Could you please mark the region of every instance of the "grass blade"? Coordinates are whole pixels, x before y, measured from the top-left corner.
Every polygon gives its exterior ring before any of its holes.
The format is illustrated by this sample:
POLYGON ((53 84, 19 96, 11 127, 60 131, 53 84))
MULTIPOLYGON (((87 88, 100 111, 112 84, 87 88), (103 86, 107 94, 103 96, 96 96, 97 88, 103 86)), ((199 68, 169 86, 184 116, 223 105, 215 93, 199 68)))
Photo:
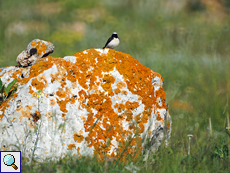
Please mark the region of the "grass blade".
POLYGON ((2 86, 3 88, 1 77, 0 79, 0 91, 2 90, 2 86))
POLYGON ((8 94, 10 90, 16 82, 17 80, 18 79, 14 79, 6 88, 5 91, 7 95, 8 95, 8 94))

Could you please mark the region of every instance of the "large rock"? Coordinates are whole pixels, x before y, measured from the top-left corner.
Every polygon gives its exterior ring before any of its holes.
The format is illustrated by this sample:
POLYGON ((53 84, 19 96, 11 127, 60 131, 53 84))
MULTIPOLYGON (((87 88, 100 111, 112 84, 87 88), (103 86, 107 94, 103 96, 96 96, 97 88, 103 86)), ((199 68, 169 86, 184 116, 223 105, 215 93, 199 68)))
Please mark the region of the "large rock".
POLYGON ((123 159, 128 155, 132 155, 134 159, 140 154, 145 146, 151 144, 150 150, 156 150, 164 139, 168 140, 170 136, 171 128, 170 116, 167 110, 165 93, 162 87, 163 83, 163 79, 160 74, 153 71, 139 63, 136 59, 127 54, 109 49, 91 49, 62 58, 48 57, 42 59, 33 65, 25 68, 9 67, 0 69, 0 77, 4 84, 10 83, 13 79, 17 78, 18 89, 8 100, 0 105, 0 148, 6 150, 22 150, 22 155, 30 160, 31 158, 42 161, 46 158, 57 159, 64 156, 69 152, 76 155, 96 155, 101 158, 106 157, 112 157, 117 155, 123 159))

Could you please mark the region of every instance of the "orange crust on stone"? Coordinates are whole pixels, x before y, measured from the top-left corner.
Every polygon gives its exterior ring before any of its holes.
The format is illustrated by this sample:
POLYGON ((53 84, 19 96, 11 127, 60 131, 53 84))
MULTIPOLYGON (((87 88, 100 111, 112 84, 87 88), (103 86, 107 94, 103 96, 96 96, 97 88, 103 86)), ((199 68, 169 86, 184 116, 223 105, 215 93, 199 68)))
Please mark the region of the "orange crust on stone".
MULTIPOLYGON (((102 54, 94 49, 89 49, 86 54, 82 52, 74 54, 77 58, 75 63, 59 58, 49 56, 42 59, 31 67, 30 73, 29 77, 21 79, 17 77, 21 75, 22 70, 7 72, 14 74, 10 76, 18 79, 17 83, 26 84, 31 78, 36 77, 44 71, 49 69, 55 64, 59 70, 55 74, 51 74, 52 82, 57 80, 63 88, 55 93, 60 97, 50 101, 53 106, 56 101, 63 113, 63 118, 68 111, 65 106, 68 104, 74 104, 76 100, 70 98, 65 87, 66 85, 66 79, 74 83, 78 81, 79 85, 85 89, 80 91, 78 100, 81 104, 81 108, 85 108, 88 112, 87 118, 82 118, 84 124, 85 132, 88 132, 88 136, 84 137, 74 133, 74 141, 78 142, 84 139, 88 144, 89 147, 94 147, 95 153, 99 158, 103 158, 114 144, 107 142, 114 139, 123 147, 119 147, 117 151, 113 151, 110 156, 121 155, 121 160, 125 160, 125 157, 130 154, 136 157, 141 154, 142 146, 142 137, 136 136, 130 139, 127 137, 144 131, 144 123, 147 123, 153 109, 158 109, 167 108, 165 101, 166 98, 165 93, 162 87, 155 93, 156 97, 154 95, 154 87, 151 82, 151 79, 158 77, 163 81, 161 75, 144 66, 131 56, 127 54, 109 49, 107 54, 102 54), (139 102, 132 102, 128 101, 124 104, 115 104, 115 110, 113 109, 110 97, 117 93, 128 94, 127 91, 122 91, 122 87, 127 87, 130 92, 139 96, 138 100, 141 100, 144 105, 144 113, 134 116, 132 112, 135 108, 139 106, 139 102), (116 83, 117 89, 113 92, 111 86, 115 81, 114 77, 109 74, 101 74, 113 71, 115 67, 124 78, 124 82, 116 83), (131 122, 132 118, 137 121, 137 126, 130 125, 128 129, 123 129, 122 122, 123 121, 131 122), (89 94, 88 91, 93 91, 97 90, 97 86, 95 84, 99 85, 100 84, 105 91, 103 92, 99 91, 89 94), (160 97, 162 102, 162 106, 158 105, 155 100, 160 97), (114 111, 116 110, 120 112, 124 111, 124 114, 120 115, 114 111), (124 150, 128 140, 130 143, 124 152, 124 150), (98 83, 96 77, 98 77, 102 80, 98 83), (94 115, 92 109, 96 110, 98 112, 94 115), (89 102, 86 104, 86 99, 89 102)), ((31 84, 34 88, 42 90, 46 88, 46 80, 43 76, 42 80, 33 79, 31 84)), ((14 95, 1 105, 3 113, 0 117, 1 122, 3 117, 5 109, 10 106, 8 102, 16 97, 16 92, 14 95)), ((76 149, 75 143, 68 145, 68 150, 76 149)), ((156 119, 162 122, 162 118, 158 113, 156 119)), ((39 45, 42 53, 44 47, 43 45, 39 45)), ((30 88, 29 93, 34 94, 32 88, 30 88)), ((167 125, 168 129, 170 128, 170 121, 167 125)))

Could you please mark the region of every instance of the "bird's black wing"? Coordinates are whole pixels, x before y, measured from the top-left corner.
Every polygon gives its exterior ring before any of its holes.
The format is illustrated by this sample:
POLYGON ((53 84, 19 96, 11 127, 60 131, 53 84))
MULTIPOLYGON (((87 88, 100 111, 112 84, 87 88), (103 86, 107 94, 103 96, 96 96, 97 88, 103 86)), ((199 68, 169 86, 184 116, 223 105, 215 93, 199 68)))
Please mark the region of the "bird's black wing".
POLYGON ((113 38, 112 35, 107 41, 104 47, 103 46, 103 50, 113 38))

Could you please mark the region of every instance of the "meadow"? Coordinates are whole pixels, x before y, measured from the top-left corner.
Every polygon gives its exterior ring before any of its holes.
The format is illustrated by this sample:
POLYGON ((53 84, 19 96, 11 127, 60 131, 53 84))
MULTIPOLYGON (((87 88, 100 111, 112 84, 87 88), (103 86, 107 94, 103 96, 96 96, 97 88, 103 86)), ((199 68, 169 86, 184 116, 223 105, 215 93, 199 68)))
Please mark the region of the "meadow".
POLYGON ((54 53, 50 56, 62 57, 91 48, 102 48, 112 32, 116 31, 120 39, 120 44, 115 50, 127 53, 152 70, 161 74, 164 79, 164 89, 166 93, 166 100, 169 105, 169 111, 172 118, 172 129, 171 138, 168 146, 163 145, 154 153, 145 161, 142 156, 135 162, 127 157, 127 163, 108 161, 103 163, 94 158, 83 157, 79 158, 67 157, 57 162, 48 161, 43 163, 27 165, 23 161, 22 172, 127 172, 230 172, 230 131, 225 128, 230 126, 228 120, 230 109, 229 105, 230 99, 230 15, 230 6, 227 0, 217 6, 219 1, 214 1, 210 4, 203 4, 198 0, 194 4, 187 0, 144 0, 140 1, 128 0, 80 0, 76 1, 70 0, 6 0, 0 0, 0 67, 16 65, 16 58, 19 53, 24 50, 29 42, 36 38, 52 42, 55 46, 54 53), (190 141, 187 135, 193 135, 190 141), (188 153, 190 144, 190 155, 188 153))

